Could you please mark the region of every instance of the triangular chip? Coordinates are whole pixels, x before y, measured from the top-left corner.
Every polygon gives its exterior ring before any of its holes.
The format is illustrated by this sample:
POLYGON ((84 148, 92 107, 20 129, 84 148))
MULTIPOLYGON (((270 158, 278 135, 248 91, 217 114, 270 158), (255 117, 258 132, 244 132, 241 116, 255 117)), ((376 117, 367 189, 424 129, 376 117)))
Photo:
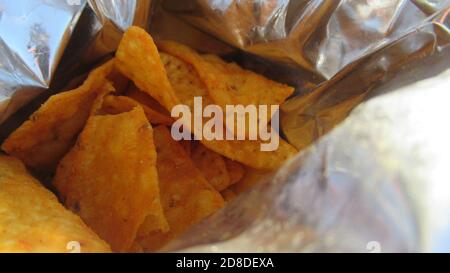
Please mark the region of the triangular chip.
POLYGON ((174 42, 164 41, 157 44, 160 50, 178 58, 191 65, 197 72, 200 78, 206 86, 208 94, 214 103, 223 107, 226 105, 245 105, 281 105, 294 92, 294 88, 288 86, 268 79, 251 71, 243 69, 234 63, 226 63, 218 58, 214 58, 209 55, 203 57, 193 50, 183 45, 174 42))
POLYGON ((126 251, 130 249, 135 238, 138 229, 146 217, 155 218, 153 230, 167 230, 167 223, 164 217, 160 201, 158 179, 156 168, 156 154, 153 142, 152 129, 141 107, 138 106, 131 111, 115 115, 94 116, 90 117, 75 146, 64 158, 58 166, 54 183, 64 204, 78 215, 102 238, 109 243, 114 251, 126 251))
POLYGON ((144 30, 138 27, 130 27, 123 36, 116 53, 116 67, 125 75, 134 82, 139 89, 149 94, 170 111, 173 107, 179 103, 167 78, 164 67, 159 57, 158 51, 151 36, 144 30))
POLYGON ((58 201, 55 195, 46 189, 28 173, 24 165, 17 159, 5 156, 0 156, 0 252, 16 252, 25 253, 60 252, 64 253, 73 252, 111 252, 109 246, 103 241, 77 216, 62 206, 58 201))
MULTIPOLYGON (((179 55, 173 56, 166 54, 159 55, 151 37, 142 29, 133 26, 126 33, 116 54, 116 64, 121 72, 130 77, 139 89, 146 92, 164 106, 171 113, 172 107, 181 103, 192 107, 192 101, 195 96, 202 96, 205 105, 212 101, 211 88, 217 85, 222 89, 226 76, 214 77, 216 72, 221 75, 216 68, 204 61, 200 71, 195 65, 197 61, 190 61, 191 57, 196 60, 202 58, 189 48, 171 43, 163 44, 165 49, 179 55), (200 74, 207 75, 208 79, 204 79, 200 74), (190 58, 181 59, 186 56, 190 58)), ((286 159, 294 155, 298 151, 280 138, 279 148, 272 152, 261 151, 261 141, 210 141, 202 140, 203 144, 208 148, 220 154, 249 166, 260 169, 273 169, 281 166, 286 159)), ((267 97, 250 95, 248 102, 258 104, 264 102, 267 97)), ((286 87, 280 88, 287 91, 280 97, 285 98, 292 90, 286 87)), ((244 89, 249 93, 253 89, 244 89)), ((192 128, 190 124, 186 124, 188 128, 192 128)), ((238 103, 246 105, 245 101, 238 103)), ((277 84, 270 81, 270 84, 277 84)), ((195 111, 191 108, 192 113, 195 111)))
MULTIPOLYGON (((278 149, 271 152, 261 151, 261 141, 241 140, 213 140, 209 141, 204 139, 201 140, 204 146, 213 151, 226 157, 251 167, 259 169, 274 169, 282 165, 285 160, 297 153, 295 148, 280 138, 278 149)), ((189 106, 193 114, 193 103, 194 97, 202 97, 205 105, 211 102, 206 87, 200 79, 198 75, 191 65, 176 57, 161 52, 161 58, 167 70, 168 76, 176 95, 182 103, 189 106)))
MULTIPOLYGON (((158 44, 160 50, 178 58, 188 64, 191 69, 196 71, 196 77, 203 82, 206 88, 205 91, 208 93, 212 103, 221 106, 224 111, 227 105, 259 106, 266 106, 268 110, 273 105, 280 105, 284 103, 289 96, 293 94, 294 88, 288 86, 271 80, 264 77, 249 70, 245 70, 234 63, 228 63, 216 56, 212 55, 200 55, 189 47, 174 42, 164 41, 158 44)), ((249 136, 250 132, 249 121, 249 116, 245 116, 246 128, 245 135, 249 136)), ((267 124, 272 118, 274 113, 269 110, 266 117, 267 124)), ((236 124, 233 129, 236 136, 238 129, 236 124)))
POLYGON ((294 156, 298 152, 295 148, 282 139, 280 137, 279 141, 279 145, 277 149, 273 151, 261 151, 261 141, 243 140, 212 140, 210 141, 202 140, 202 144, 211 150, 235 161, 237 161, 245 165, 256 169, 273 170, 281 167, 286 160, 294 156))
POLYGON ((186 153, 181 145, 172 139, 169 131, 163 126, 154 127, 154 136, 157 153, 157 166, 160 183, 161 198, 164 212, 170 227, 170 231, 166 233, 160 232, 149 232, 145 230, 145 227, 141 227, 137 240, 137 243, 142 246, 145 251, 153 251, 159 249, 169 241, 182 233, 191 226, 218 210, 224 205, 224 201, 222 197, 204 178, 186 153))
POLYGON ((73 90, 57 94, 51 97, 22 125, 7 138, 2 145, 2 149, 9 154, 20 159, 28 166, 36 168, 50 169, 54 169, 57 163, 71 147, 85 124, 91 110, 92 105, 99 94, 105 91, 102 87, 107 81, 107 77, 113 68, 113 61, 110 61, 91 72, 85 82, 79 87, 73 90))
POLYGON ((190 109, 193 109, 194 105, 194 97, 203 97, 203 105, 208 105, 212 103, 212 102, 208 94, 207 89, 205 85, 201 80, 193 66, 182 60, 176 57, 162 52, 160 55, 162 61, 167 72, 167 75, 170 82, 177 97, 182 104, 189 106, 190 109))

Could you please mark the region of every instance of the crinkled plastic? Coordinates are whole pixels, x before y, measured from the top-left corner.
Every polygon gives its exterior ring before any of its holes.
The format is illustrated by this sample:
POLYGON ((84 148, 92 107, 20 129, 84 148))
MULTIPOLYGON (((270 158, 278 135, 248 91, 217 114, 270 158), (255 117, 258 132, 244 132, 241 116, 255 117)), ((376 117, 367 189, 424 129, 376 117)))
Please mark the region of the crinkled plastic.
POLYGON ((279 172, 268 178, 252 190, 237 198, 223 210, 192 229, 164 250, 170 251, 195 252, 416 252, 450 252, 450 174, 447 169, 450 158, 450 128, 444 125, 450 112, 448 105, 450 82, 450 69, 435 78, 401 88, 395 92, 375 98, 361 105, 341 124, 317 143, 286 164, 279 172))
POLYGON ((368 55, 397 40, 409 32, 423 25, 427 18, 446 7, 450 2, 445 0, 438 1, 420 0, 342 0, 338 1, 318 0, 303 0, 297 1, 275 0, 271 1, 197 0, 178 1, 174 0, 168 0, 164 2, 164 7, 182 17, 190 23, 239 48, 257 55, 285 62, 291 62, 321 75, 328 79, 335 75, 347 65, 368 55))
POLYGON ((97 0, 93 1, 79 0, 24 0, 18 1, 0 0, 0 124, 8 117, 54 84, 53 80, 64 81, 75 75, 77 68, 94 63, 103 57, 114 52, 124 31, 133 24, 143 26, 148 24, 151 0, 97 0))
POLYGON ((206 52, 219 53, 249 68, 296 87, 296 93, 282 108, 281 125, 284 136, 303 152, 255 188, 230 203, 225 209, 194 228, 167 247, 166 251, 271 251, 284 252, 353 251, 357 252, 450 251, 450 198, 449 175, 446 169, 450 162, 449 129, 447 124, 450 74, 446 72, 450 67, 450 0, 272 0, 268 1, 208 0, 146 0, 50 1, 37 0, 15 1, 0 0, 0 122, 50 86, 64 83, 86 65, 91 65, 113 53, 123 31, 131 24, 146 26, 152 19, 148 30, 158 39, 174 39, 206 52), (433 78, 417 84, 420 79, 433 78), (362 103, 351 115, 352 109, 362 103))

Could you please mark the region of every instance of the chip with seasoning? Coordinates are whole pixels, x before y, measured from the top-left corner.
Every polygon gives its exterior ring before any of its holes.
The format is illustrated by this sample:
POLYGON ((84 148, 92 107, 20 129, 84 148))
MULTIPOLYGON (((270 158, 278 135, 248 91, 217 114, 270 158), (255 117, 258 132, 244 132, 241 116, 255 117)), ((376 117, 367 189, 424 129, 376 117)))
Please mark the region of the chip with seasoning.
POLYGON ((103 239, 109 243, 114 251, 124 252, 130 249, 136 236, 138 228, 144 221, 146 217, 154 217, 152 229, 167 231, 167 223, 162 210, 156 164, 156 155, 152 129, 141 107, 137 106, 130 111, 114 115, 99 115, 90 117, 84 129, 73 148, 62 160, 58 166, 53 183, 57 189, 61 199, 68 208, 77 214, 103 239))
POLYGON ((59 161, 70 148, 73 144, 78 134, 83 128, 88 118, 93 104, 99 94, 103 91, 102 87, 107 81, 107 77, 113 68, 113 61, 110 61, 91 72, 85 82, 79 87, 73 90, 57 94, 51 97, 22 125, 9 136, 3 143, 1 148, 10 155, 18 158, 28 166, 30 167, 46 169, 53 169, 59 161))
POLYGON ((184 45, 169 41, 162 41, 157 44, 161 51, 171 55, 191 65, 196 72, 201 81, 205 84, 208 94, 214 103, 221 106, 232 105, 281 105, 294 92, 293 88, 286 85, 275 82, 253 72, 242 68, 234 63, 228 63, 215 56, 207 55, 203 57, 193 50, 184 45))
POLYGON ((131 27, 126 32, 119 45, 116 55, 115 64, 119 71, 133 81, 138 88, 151 96, 167 109, 172 109, 175 105, 179 104, 178 100, 174 95, 170 84, 167 78, 166 73, 160 59, 158 51, 151 36, 144 30, 138 27, 131 27))
MULTIPOLYGON (((170 116, 175 107, 180 105, 191 114, 199 110, 196 102, 201 99, 201 111, 210 106, 217 106, 217 110, 224 110, 228 104, 250 106, 283 104, 293 91, 291 87, 278 83, 226 61, 215 55, 201 55, 188 47, 172 42, 161 42, 158 49, 150 35, 140 27, 131 27, 125 33, 114 58, 91 72, 85 82, 78 88, 53 96, 3 143, 2 149, 33 169, 54 172, 51 186, 57 197, 48 191, 27 173, 22 163, 12 157, 0 156, 0 251, 13 252, 71 252, 81 245, 81 252, 151 252, 160 250, 191 227, 221 209, 224 205, 255 185, 297 153, 297 149, 281 138, 277 131, 272 131, 277 146, 271 150, 264 150, 262 146, 272 143, 272 139, 213 139, 202 137, 204 130, 196 130, 194 114, 185 120, 170 116), (188 138, 176 138, 173 133, 181 119, 188 138)), ((219 123, 221 130, 249 128, 247 116, 246 125, 234 127, 219 123)), ((274 124, 275 120, 269 112, 267 120, 263 120, 264 126, 274 124)), ((334 119, 327 113, 322 113, 326 121, 334 119)), ((208 121, 208 116, 201 116, 200 122, 208 121)), ((348 107, 340 107, 342 113, 348 107)))
POLYGON ((55 195, 46 189, 28 173, 24 165, 18 160, 9 156, 0 155, 0 252, 20 252, 39 252, 111 252, 110 247, 102 240, 77 216, 62 206, 58 201, 55 195))
MULTIPOLYGON (((193 113, 192 102, 195 96, 203 97, 206 102, 212 101, 210 91, 199 73, 207 73, 206 71, 200 72, 196 69, 189 68, 196 62, 187 63, 191 57, 196 60, 202 58, 190 49, 175 43, 163 44, 163 50, 168 50, 178 55, 164 54, 160 55, 150 35, 137 27, 133 27, 128 30, 123 39, 116 55, 116 64, 124 75, 128 75, 140 90, 144 91, 155 99, 170 112, 175 104, 180 103, 190 106, 193 113), (172 50, 172 46, 177 49, 172 50), (183 53, 178 53, 179 49, 183 53), (145 58, 140 56, 145 54, 145 58), (144 75, 148 73, 153 75, 144 75)), ((202 140, 203 144, 209 149, 226 157, 257 169, 273 169, 282 165, 284 161, 298 152, 295 148, 280 138, 279 148, 271 152, 261 151, 262 140, 247 140, 243 141, 237 140, 216 140, 210 141, 202 140)), ((284 99, 292 90, 286 87, 289 91, 273 102, 284 99)), ((259 102, 263 102, 267 96, 261 96, 259 102)), ((258 103, 258 100, 248 100, 248 103, 258 103)), ((219 84, 220 79, 212 81, 219 84)), ((191 124, 187 124, 188 128, 192 128, 191 124)))
POLYGON ((141 227, 137 239, 137 243, 142 246, 145 251, 152 251, 157 250, 190 227, 219 209, 224 205, 224 201, 222 197, 206 180, 195 166, 191 159, 180 144, 173 140, 167 128, 163 126, 159 126, 154 128, 155 145, 157 150, 157 166, 160 188, 162 205, 164 209, 164 213, 169 224, 170 232, 155 231, 149 232, 146 226, 141 227))
MULTIPOLYGON (((274 169, 280 166, 287 159, 297 153, 295 148, 280 138, 278 149, 271 152, 261 151, 261 145, 262 141, 256 140, 210 140, 202 139, 201 142, 209 149, 228 158, 239 162, 245 165, 258 169, 274 169)), ((167 54, 161 53, 161 57, 166 68, 167 74, 176 95, 182 103, 190 107, 192 112, 194 112, 193 106, 194 97, 200 97, 204 98, 204 103, 207 104, 212 101, 208 93, 206 85, 200 80, 198 72, 188 63, 176 57, 167 54)))

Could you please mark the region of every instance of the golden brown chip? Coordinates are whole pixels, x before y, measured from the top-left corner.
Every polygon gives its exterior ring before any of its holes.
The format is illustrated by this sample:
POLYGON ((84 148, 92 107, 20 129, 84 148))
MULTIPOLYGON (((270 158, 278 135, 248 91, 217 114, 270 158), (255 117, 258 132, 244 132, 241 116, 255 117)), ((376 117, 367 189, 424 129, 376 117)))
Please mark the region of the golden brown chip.
MULTIPOLYGON (((218 70, 211 65, 190 49, 173 43, 164 44, 163 49, 179 54, 175 57, 165 54, 160 57, 151 37, 142 29, 134 27, 128 30, 122 41, 116 57, 116 64, 122 72, 133 80, 137 86, 164 106, 168 111, 172 111, 172 106, 181 102, 189 105, 194 96, 203 96, 206 105, 212 96, 211 88, 214 84, 222 86, 227 80, 222 77, 214 78, 218 70), (196 67, 197 59, 207 65, 202 70, 196 67), (203 74, 213 78, 207 80, 201 79, 203 74), (196 68, 196 75, 189 67, 190 65, 196 68), (190 62, 190 56, 196 60, 190 62), (176 48, 171 51, 171 47, 176 48), (169 78, 167 78, 166 69, 169 78)), ((220 154, 249 166, 260 169, 273 169, 279 166, 288 158, 294 155, 298 151, 280 138, 280 147, 276 151, 270 152, 261 151, 261 141, 201 141, 206 147, 220 154)), ((259 99, 252 103, 258 104, 270 97, 257 95, 259 99)), ((283 90, 291 89, 284 86, 271 83, 283 90)), ((269 99, 271 102, 284 96, 278 96, 284 92, 279 92, 275 100, 269 99)), ((191 128, 190 124, 186 124, 187 128, 191 128)), ((243 100, 240 104, 247 104, 243 100)), ((260 82, 265 84, 265 80, 260 82)), ((253 98, 256 96, 248 95, 253 98)))
POLYGON ((116 53, 116 66, 118 70, 132 80, 139 89, 148 94, 158 101, 163 106, 170 111, 173 107, 179 103, 167 78, 165 70, 160 58, 156 47, 151 36, 144 30, 138 27, 130 27, 123 36, 116 53))
POLYGON ((241 140, 220 140, 202 141, 202 144, 211 150, 235 161, 237 161, 245 165, 256 169, 273 170, 282 166, 285 161, 293 156, 297 153, 296 149, 285 141, 281 139, 280 140, 278 149, 269 152, 267 151, 261 151, 261 141, 241 140))
POLYGON ((113 61, 109 61, 100 67, 91 72, 85 82, 78 88, 52 96, 28 120, 8 137, 2 145, 2 149, 9 154, 22 160, 27 166, 46 169, 53 169, 57 163, 71 147, 85 124, 91 110, 92 105, 96 99, 99 93, 105 92, 102 87, 107 82, 106 78, 113 68, 113 61))
POLYGON ((224 201, 222 197, 204 178, 186 153, 181 145, 172 139, 169 131, 163 126, 159 126, 154 129, 154 135, 157 152, 157 166, 160 183, 161 194, 161 198, 165 214, 170 227, 170 231, 166 233, 156 231, 150 232, 140 229, 137 241, 146 251, 153 251, 159 249, 169 241, 182 233, 188 228, 219 209, 224 205, 224 201))
POLYGON ((221 62, 208 55, 204 58, 193 50, 183 45, 174 42, 164 41, 157 44, 160 50, 178 58, 193 66, 197 72, 200 78, 206 86, 208 94, 214 103, 223 107, 226 105, 280 105, 295 91, 292 87, 272 81, 251 71, 243 69, 233 63, 221 62))
POLYGON ((230 185, 234 184, 238 182, 242 179, 245 174, 245 170, 243 166, 238 162, 225 158, 226 167, 228 171, 230 178, 230 185))
POLYGON ((84 224, 82 220, 60 204, 55 196, 30 175, 27 172, 23 164, 18 160, 14 158, 0 155, 0 252, 69 252, 73 251, 86 252, 110 252, 109 246, 84 224))
POLYGON ((192 152, 191 157, 195 165, 200 171, 205 178, 217 191, 221 191, 228 187, 231 183, 230 178, 228 171, 227 166, 222 156, 208 149, 202 145, 198 145, 192 152))
MULTIPOLYGON (((163 63, 167 72, 167 75, 175 93, 177 97, 183 105, 187 105, 193 112, 194 106, 194 97, 202 97, 204 107, 205 106, 211 103, 204 84, 200 80, 197 73, 192 66, 176 57, 170 55, 165 53, 160 53, 160 56, 163 63)), ((188 128, 192 128, 193 116, 192 118, 192 123, 184 125, 188 128)), ((195 146, 198 144, 195 142, 195 146)), ((190 148, 194 149, 194 147, 190 148)))
POLYGON ((203 105, 207 105, 212 104, 205 85, 201 80, 193 66, 177 57, 162 52, 160 55, 162 61, 166 69, 168 78, 173 88, 176 95, 182 104, 189 106, 190 109, 193 109, 194 103, 194 97, 203 97, 203 105))
POLYGON ((154 110, 150 108, 145 105, 142 105, 138 102, 131 98, 124 96, 117 96, 111 95, 104 98, 101 112, 102 111, 109 114, 118 114, 124 112, 130 111, 132 109, 137 106, 141 106, 143 109, 148 120, 153 124, 161 124, 170 125, 173 123, 173 119, 169 117, 165 116, 154 110))
MULTIPOLYGON (((277 150, 271 152, 261 151, 261 141, 241 140, 214 140, 208 141, 204 139, 201 142, 209 149, 228 158, 257 169, 274 169, 282 165, 284 161, 297 153, 295 148, 280 138, 279 147, 277 150)), ((161 57, 166 66, 167 73, 176 95, 182 103, 191 107, 191 111, 194 112, 193 105, 193 98, 196 96, 202 96, 204 99, 204 105, 207 105, 210 100, 206 90, 206 86, 199 80, 197 73, 190 68, 190 65, 178 58, 162 53, 161 57)))
POLYGON ((101 237, 110 244, 114 251, 125 251, 129 250, 136 236, 137 230, 147 216, 154 219, 152 230, 167 230, 167 223, 164 217, 159 195, 158 178, 156 168, 156 156, 151 127, 141 107, 136 107, 132 111, 115 115, 94 116, 90 117, 74 148, 65 156, 58 166, 54 183, 65 205, 80 216, 101 237))
MULTIPOLYGON (((197 73, 198 78, 204 83, 207 92, 213 103, 218 105, 225 109, 227 105, 240 105, 247 106, 251 105, 258 106, 267 106, 269 110, 266 119, 268 123, 275 113, 271 113, 270 108, 273 105, 281 105, 295 91, 292 87, 272 81, 251 71, 243 69, 234 63, 228 63, 213 55, 200 55, 186 46, 176 43, 167 41, 158 43, 161 50, 182 60, 191 66, 197 73)), ((245 115, 246 128, 245 135, 250 136, 249 115, 245 115)), ((236 123, 233 130, 235 136, 239 129, 236 123)), ((171 84, 174 85, 172 79, 171 84)), ((254 127, 257 129, 258 125, 254 127)))

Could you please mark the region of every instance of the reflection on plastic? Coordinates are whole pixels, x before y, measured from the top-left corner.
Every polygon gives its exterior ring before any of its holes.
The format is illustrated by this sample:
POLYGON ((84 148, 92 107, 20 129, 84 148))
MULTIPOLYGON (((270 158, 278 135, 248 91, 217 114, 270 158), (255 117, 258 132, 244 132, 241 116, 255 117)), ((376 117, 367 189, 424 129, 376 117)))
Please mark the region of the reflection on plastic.
POLYGON ((289 1, 283 0, 261 1, 236 1, 190 0, 184 1, 168 0, 163 3, 166 9, 182 16, 185 20, 239 48, 252 53, 277 60, 293 62, 305 68, 315 71, 329 79, 349 64, 368 55, 398 39, 410 31, 423 25, 429 16, 441 10, 450 4, 448 0, 437 1, 423 0, 340 0, 336 1, 320 0, 289 1))
POLYGON ((151 0, 97 0, 93 1, 79 0, 30 0, 16 1, 0 0, 0 123, 20 108, 51 86, 53 79, 57 76, 71 77, 78 66, 91 64, 115 50, 124 30, 133 24, 145 26, 149 18, 151 0), (59 67, 59 75, 54 75, 59 67), (71 41, 71 37, 76 37, 75 41, 71 41), (64 55, 66 49, 71 52, 64 55))
POLYGON ((450 69, 436 78, 405 87, 394 93, 378 97, 361 105, 339 126, 312 147, 288 163, 275 176, 232 202, 224 209, 191 230, 164 250, 191 252, 349 252, 389 252, 450 251, 450 218, 448 214, 450 207, 450 191, 448 166, 450 162, 450 127, 443 125, 450 114, 449 105, 450 69))

